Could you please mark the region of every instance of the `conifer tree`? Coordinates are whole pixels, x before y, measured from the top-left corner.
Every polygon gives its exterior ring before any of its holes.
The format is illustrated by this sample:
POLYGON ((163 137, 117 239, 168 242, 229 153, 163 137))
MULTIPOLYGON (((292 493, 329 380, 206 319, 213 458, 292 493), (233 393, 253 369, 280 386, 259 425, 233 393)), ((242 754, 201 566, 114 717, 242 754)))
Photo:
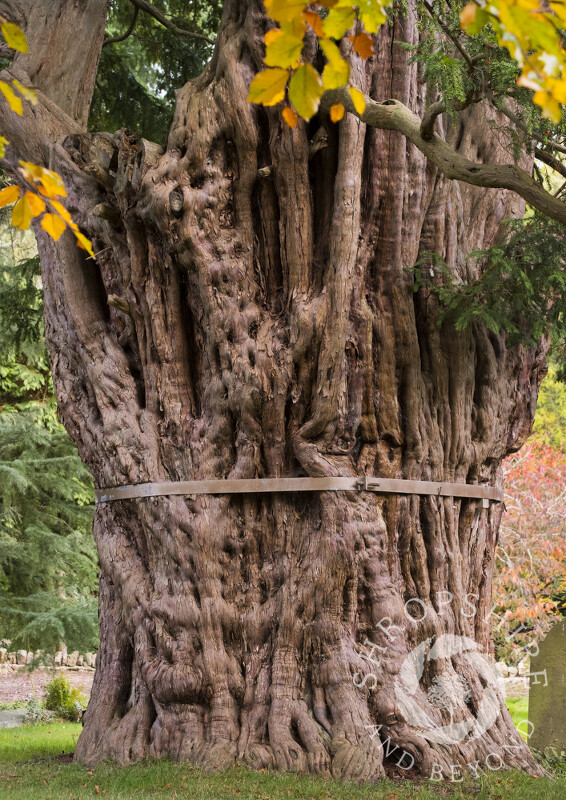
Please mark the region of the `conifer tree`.
MULTIPOLYGON (((57 420, 44 333, 40 270, 38 256, 10 263, 10 255, 14 260, 22 249, 1 247, 0 254, 4 262, 0 267, 0 639, 9 640, 11 649, 40 650, 47 659, 63 641, 70 648, 84 651, 96 649, 98 638, 96 599, 98 564, 92 535, 93 501, 92 478, 77 454, 75 445, 57 420)), ((4 241, 11 234, 4 218, 1 230, 4 241)))

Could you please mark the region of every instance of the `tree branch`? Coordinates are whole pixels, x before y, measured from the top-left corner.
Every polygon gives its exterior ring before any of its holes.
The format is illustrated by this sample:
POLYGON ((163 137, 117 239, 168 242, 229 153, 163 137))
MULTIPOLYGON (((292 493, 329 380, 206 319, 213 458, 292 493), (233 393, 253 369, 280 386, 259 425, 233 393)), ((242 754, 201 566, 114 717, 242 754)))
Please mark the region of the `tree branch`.
POLYGON ((534 151, 535 158, 541 161, 554 170, 564 178, 566 178, 566 165, 563 164, 549 154, 539 148, 535 148, 534 151))
POLYGON ((429 142, 421 136, 421 119, 399 101, 391 99, 379 103, 365 96, 366 107, 363 114, 357 113, 347 87, 343 87, 339 89, 327 91, 322 98, 322 108, 329 111, 332 104, 341 102, 346 110, 358 117, 365 123, 376 128, 399 131, 423 153, 447 178, 486 188, 496 188, 505 189, 515 192, 531 205, 552 219, 566 226, 566 205, 539 186, 528 173, 516 165, 494 164, 481 164, 474 162, 457 152, 447 143, 435 134, 429 142))
POLYGON ((435 15, 433 7, 425 0, 423 4, 429 14, 438 24, 447 37, 451 40, 468 65, 470 73, 474 68, 474 62, 463 46, 462 46, 457 37, 453 35, 448 26, 443 23, 438 16, 435 15))
MULTIPOLYGON (((423 116, 421 123, 420 131, 422 138, 426 141, 431 141, 434 133, 434 125, 437 117, 448 110, 448 107, 444 101, 437 101, 428 108, 423 116)), ((484 99, 483 95, 476 95, 475 90, 467 93, 466 99, 463 102, 453 101, 451 105, 455 111, 460 112, 471 105, 480 102, 484 99)))
POLYGON ((180 28, 167 18, 165 14, 146 0, 129 0, 137 8, 144 11, 178 36, 183 37, 193 37, 204 41, 210 44, 214 44, 214 40, 210 39, 205 35, 180 28))
POLYGON ((118 36, 105 39, 102 46, 106 46, 110 44, 119 42, 123 41, 129 37, 132 33, 135 27, 137 20, 139 12, 139 7, 134 5, 134 10, 132 18, 130 24, 127 29, 124 33, 118 36))
POLYGON ((0 42, 0 57, 3 58, 12 59, 16 56, 16 51, 9 47, 5 41, 0 42))
POLYGON ((529 131, 525 123, 515 114, 504 105, 498 106, 492 101, 492 103, 496 109, 502 112, 518 128, 530 137, 559 152, 566 154, 566 147, 556 143, 550 142, 535 131, 529 131))

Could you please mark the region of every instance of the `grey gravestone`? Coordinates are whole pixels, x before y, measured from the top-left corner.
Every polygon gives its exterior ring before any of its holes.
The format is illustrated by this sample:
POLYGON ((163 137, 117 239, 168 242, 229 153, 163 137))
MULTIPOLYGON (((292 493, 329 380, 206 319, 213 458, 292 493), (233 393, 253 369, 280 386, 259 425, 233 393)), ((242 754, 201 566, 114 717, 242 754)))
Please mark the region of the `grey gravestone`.
POLYGON ((10 728, 19 726, 23 724, 26 713, 26 709, 14 709, 12 710, 0 711, 0 728, 10 728))
POLYGON ((539 645, 539 652, 537 656, 530 659, 529 720, 529 746, 541 750, 552 747, 559 752, 566 749, 566 620, 555 625, 539 645))

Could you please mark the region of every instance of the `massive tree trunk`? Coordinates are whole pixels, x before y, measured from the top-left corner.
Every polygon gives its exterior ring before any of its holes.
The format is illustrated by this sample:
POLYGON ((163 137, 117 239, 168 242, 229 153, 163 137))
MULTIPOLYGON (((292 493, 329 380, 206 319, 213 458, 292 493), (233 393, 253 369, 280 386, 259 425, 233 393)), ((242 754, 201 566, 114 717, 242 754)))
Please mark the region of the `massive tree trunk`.
MULTIPOLYGON (((291 131, 277 109, 262 109, 246 103, 247 85, 261 65, 265 21, 259 0, 227 0, 214 56, 202 77, 182 88, 164 152, 126 131, 98 137, 79 132, 93 77, 97 58, 74 59, 64 52, 56 86, 82 84, 82 94, 53 94, 30 56, 19 56, 13 67, 42 90, 39 112, 20 126, 4 111, 0 120, 17 150, 59 169, 69 189, 69 208, 95 244, 96 260, 87 260, 67 233, 56 245, 38 229, 45 293, 46 327, 60 414, 99 488, 164 480, 298 476, 375 476, 499 485, 504 455, 519 448, 531 428, 538 386, 544 373, 544 348, 526 350, 476 324, 461 332, 437 326, 438 302, 424 290, 414 293, 411 267, 426 252, 440 253, 455 276, 471 277, 465 254, 496 241, 504 218, 523 214, 523 201, 506 191, 473 187, 445 179, 399 132, 375 130, 351 115, 335 126, 323 115, 291 131), (309 141, 323 125, 328 143, 309 158, 309 141), (34 123, 44 136, 28 134, 34 123)), ((239 761, 251 766, 326 773, 359 780, 379 778, 388 762, 409 773, 456 780, 460 774, 507 765, 539 769, 516 731, 485 663, 491 647, 491 584, 502 505, 461 498, 321 492, 148 498, 98 504, 94 528, 101 564, 100 599, 101 642, 94 685, 75 757, 87 765, 108 757, 124 763, 150 756, 167 756, 217 768, 239 761)), ((413 5, 405 18, 379 32, 376 57, 365 65, 351 54, 354 83, 375 99, 395 98, 422 115, 426 91, 396 39, 415 43, 418 35, 413 5)), ((438 133, 469 159, 510 162, 478 106, 438 133)), ((91 37, 69 16, 72 0, 59 0, 58 32, 74 27, 68 48, 99 50, 104 21, 103 0, 81 4, 91 37)), ((41 2, 32 2, 25 18, 28 31, 41 21, 41 2)))

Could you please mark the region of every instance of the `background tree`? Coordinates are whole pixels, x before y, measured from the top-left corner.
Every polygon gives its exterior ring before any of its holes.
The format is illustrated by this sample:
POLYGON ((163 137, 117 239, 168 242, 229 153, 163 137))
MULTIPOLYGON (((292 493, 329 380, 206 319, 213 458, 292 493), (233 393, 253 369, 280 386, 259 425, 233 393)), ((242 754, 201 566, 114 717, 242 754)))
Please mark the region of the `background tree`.
POLYGON ((212 44, 220 19, 222 2, 186 2, 182 0, 169 0, 159 3, 158 19, 145 9, 153 7, 148 3, 136 5, 128 0, 114 0, 109 3, 105 39, 103 43, 89 118, 89 129, 95 131, 105 130, 113 131, 126 126, 152 141, 164 145, 173 115, 176 90, 190 79, 197 77, 212 54, 212 44))
POLYGON ((516 455, 509 458, 505 463, 506 507, 497 554, 497 574, 494 582, 495 640, 497 658, 515 664, 524 659, 533 648, 533 643, 545 635, 565 609, 566 544, 564 534, 566 527, 566 505, 565 500, 566 460, 564 451, 534 438, 516 455))
MULTIPOLYGON (((165 150, 132 133, 86 134, 85 127, 104 37, 105 2, 58 0, 57 9, 38 1, 4 5, 27 32, 31 53, 17 56, 8 71, 26 78, 38 91, 39 106, 20 120, 0 111, 0 123, 19 154, 54 168, 65 178, 69 208, 96 248, 90 260, 65 233, 56 244, 37 229, 45 294, 46 329, 60 414, 99 487, 168 479, 297 475, 370 475, 492 484, 500 481, 502 457, 520 447, 532 424, 547 342, 528 346, 476 319, 464 330, 438 325, 438 298, 424 286, 415 291, 413 266, 431 252, 441 257, 450 273, 468 284, 480 277, 485 261, 465 258, 505 237, 504 218, 523 215, 524 203, 514 194, 485 188, 510 188, 557 221, 566 220, 563 203, 530 177, 533 140, 547 162, 561 144, 561 131, 541 135, 536 111, 517 109, 512 61, 488 38, 469 40, 497 93, 469 65, 455 58, 457 19, 419 16, 412 4, 376 34, 372 59, 362 62, 346 37, 341 44, 354 84, 366 95, 363 115, 344 89, 327 93, 311 123, 288 128, 278 109, 252 107, 247 101, 249 83, 262 64, 267 21, 257 0, 225 3, 213 57, 202 76, 180 88, 165 150), (438 100, 439 63, 448 65, 447 103, 438 100), (335 126, 328 116, 338 101, 350 112, 335 126)), ((303 769, 366 781, 383 773, 386 747, 406 750, 419 772, 499 758, 502 763, 538 770, 499 699, 496 720, 482 736, 440 745, 430 733, 456 711, 465 722, 485 712, 486 676, 463 652, 428 664, 416 697, 431 726, 413 724, 395 698, 401 666, 414 648, 442 634, 466 636, 488 650, 491 640, 491 583, 501 508, 458 498, 323 493, 314 496, 168 497, 100 504, 94 526, 101 567, 99 665, 76 757, 88 763, 110 756, 124 762, 148 755, 167 755, 217 767, 240 760, 252 766, 303 769), (441 680, 465 686, 448 709, 425 692, 441 680), (363 658, 366 636, 382 647, 376 680, 354 685, 373 665, 363 658), (404 612, 412 597, 427 611, 424 620, 404 612), (401 629, 393 637, 377 625, 387 617, 401 629), (471 595, 478 613, 463 613, 471 595)), ((319 64, 322 58, 311 35, 303 56, 319 64)))
POLYGON ((29 255, 30 245, 2 219, 2 242, 12 238, 11 246, 1 247, 0 287, 0 638, 10 640, 10 648, 41 649, 48 658, 63 640, 70 648, 85 651, 96 648, 98 637, 96 608, 97 556, 91 533, 93 512, 92 479, 63 428, 57 421, 43 328, 43 311, 39 259, 29 255))

